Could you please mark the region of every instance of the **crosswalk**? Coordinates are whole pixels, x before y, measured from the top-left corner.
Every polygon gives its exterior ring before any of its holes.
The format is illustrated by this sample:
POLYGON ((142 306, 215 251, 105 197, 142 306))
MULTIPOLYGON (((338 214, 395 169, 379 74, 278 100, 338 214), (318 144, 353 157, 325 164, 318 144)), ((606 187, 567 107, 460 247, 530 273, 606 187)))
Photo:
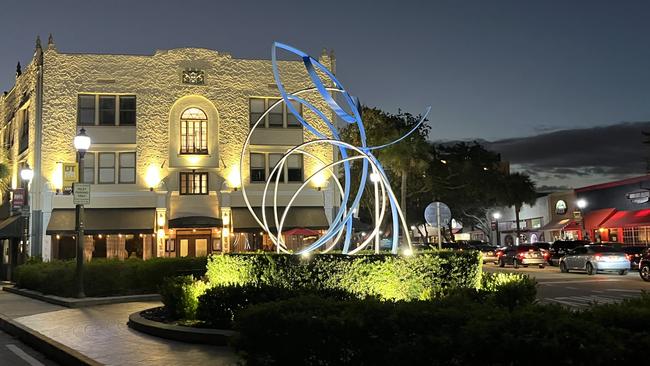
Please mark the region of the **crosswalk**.
POLYGON ((574 296, 565 296, 546 298, 541 301, 543 303, 554 303, 576 308, 586 308, 593 304, 608 304, 620 302, 626 299, 636 298, 640 297, 642 290, 610 289, 604 289, 602 290, 592 290, 590 295, 574 296))

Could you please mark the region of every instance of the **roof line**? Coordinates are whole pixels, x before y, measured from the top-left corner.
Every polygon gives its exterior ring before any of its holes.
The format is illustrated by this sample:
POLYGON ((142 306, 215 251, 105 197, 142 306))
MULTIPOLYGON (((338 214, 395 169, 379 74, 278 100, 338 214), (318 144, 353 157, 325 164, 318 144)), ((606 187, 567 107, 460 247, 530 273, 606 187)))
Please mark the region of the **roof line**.
POLYGON ((603 189, 615 187, 630 184, 642 182, 650 179, 650 174, 646 174, 646 175, 635 177, 625 179, 616 181, 603 183, 574 189, 576 193, 579 193, 587 191, 603 189))

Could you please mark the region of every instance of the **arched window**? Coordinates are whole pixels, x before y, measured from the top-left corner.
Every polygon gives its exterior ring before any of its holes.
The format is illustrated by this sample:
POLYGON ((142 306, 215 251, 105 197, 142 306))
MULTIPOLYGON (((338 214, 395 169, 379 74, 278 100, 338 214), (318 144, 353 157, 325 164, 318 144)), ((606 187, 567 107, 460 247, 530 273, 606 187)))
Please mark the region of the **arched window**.
POLYGON ((181 116, 180 133, 181 145, 180 154, 208 154, 207 127, 207 116, 201 109, 193 107, 185 110, 181 116))

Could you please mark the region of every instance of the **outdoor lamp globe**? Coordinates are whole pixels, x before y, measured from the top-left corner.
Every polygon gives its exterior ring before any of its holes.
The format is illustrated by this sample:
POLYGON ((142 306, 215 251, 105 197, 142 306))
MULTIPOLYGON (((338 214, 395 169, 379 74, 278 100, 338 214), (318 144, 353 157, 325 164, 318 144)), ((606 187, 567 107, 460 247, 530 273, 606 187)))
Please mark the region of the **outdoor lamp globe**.
POLYGON ((34 175, 34 171, 28 166, 25 166, 20 172, 21 180, 31 182, 31 179, 32 181, 34 175))
POLYGON ((81 153, 85 153, 90 147, 91 143, 91 139, 90 138, 86 133, 85 129, 81 128, 80 132, 75 136, 74 141, 74 146, 77 151, 81 153))
POLYGON ((580 209, 584 209, 587 205, 587 201, 584 199, 579 199, 576 203, 578 208, 580 209))
POLYGON ((499 212, 494 212, 492 215, 495 220, 497 220, 501 218, 501 213, 499 212))

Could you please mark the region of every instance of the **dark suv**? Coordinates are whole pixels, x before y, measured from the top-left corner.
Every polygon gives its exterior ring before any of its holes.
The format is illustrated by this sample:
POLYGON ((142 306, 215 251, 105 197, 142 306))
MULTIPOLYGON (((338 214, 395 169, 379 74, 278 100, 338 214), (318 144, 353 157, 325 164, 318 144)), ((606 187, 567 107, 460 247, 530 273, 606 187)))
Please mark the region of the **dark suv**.
POLYGON ((621 248, 623 252, 627 254, 630 260, 631 265, 631 269, 634 270, 639 269, 639 265, 642 254, 645 250, 646 248, 642 246, 622 246, 621 248))
POLYGON ((641 257, 639 264, 639 273, 641 278, 645 281, 646 281, 650 282, 650 248, 646 248, 641 257))
POLYGON ((569 250, 572 250, 580 246, 588 245, 589 243, 588 241, 580 240, 569 240, 567 241, 563 240, 559 240, 551 244, 549 252, 550 252, 550 258, 548 258, 548 262, 551 266, 558 265, 561 257, 567 254, 569 250))

